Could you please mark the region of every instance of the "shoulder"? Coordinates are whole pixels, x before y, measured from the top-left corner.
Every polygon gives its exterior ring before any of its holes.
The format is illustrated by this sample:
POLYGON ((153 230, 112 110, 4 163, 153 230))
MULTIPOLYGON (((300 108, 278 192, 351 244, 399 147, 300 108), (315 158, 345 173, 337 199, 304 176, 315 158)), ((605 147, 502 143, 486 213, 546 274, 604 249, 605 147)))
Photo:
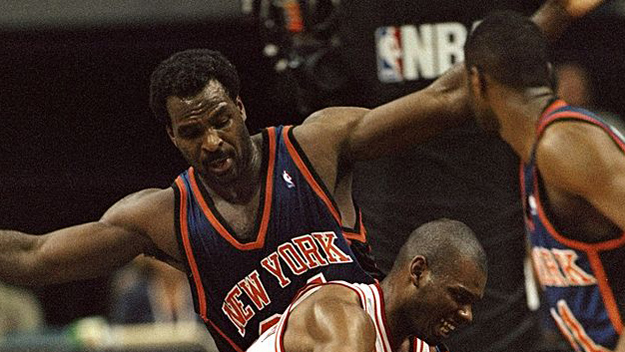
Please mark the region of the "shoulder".
POLYGON ((107 223, 125 227, 144 234, 149 234, 150 230, 159 224, 163 220, 169 219, 173 225, 174 197, 174 193, 171 187, 164 189, 155 189, 157 188, 146 189, 133 193, 120 200, 107 210, 107 212, 102 216, 101 221, 107 223))
POLYGON ((370 111, 369 109, 356 107, 332 107, 320 110, 307 117, 304 122, 293 130, 294 135, 300 143, 319 143, 321 137, 325 140, 334 140, 347 137, 349 132, 353 129, 354 124, 357 124, 366 113, 370 111))
POLYGON ((374 327, 370 317, 363 309, 359 295, 352 289, 346 286, 335 284, 329 284, 324 286, 317 292, 310 297, 307 305, 312 319, 319 324, 316 328, 323 330, 327 328, 327 322, 333 322, 332 325, 337 326, 347 333, 352 331, 374 332, 374 327))
POLYGON ((601 127, 581 121, 564 121, 555 123, 547 128, 537 147, 536 153, 537 163, 542 176, 546 182, 560 185, 565 188, 575 189, 595 184, 602 179, 610 175, 616 164, 623 162, 623 153, 612 138, 601 127))
POLYGON ((369 316, 362 308, 357 294, 351 289, 341 285, 327 284, 296 306, 289 319, 285 339, 285 346, 298 347, 299 350, 310 350, 314 349, 329 350, 339 349, 345 351, 372 351, 375 345, 376 335, 374 324, 369 316))

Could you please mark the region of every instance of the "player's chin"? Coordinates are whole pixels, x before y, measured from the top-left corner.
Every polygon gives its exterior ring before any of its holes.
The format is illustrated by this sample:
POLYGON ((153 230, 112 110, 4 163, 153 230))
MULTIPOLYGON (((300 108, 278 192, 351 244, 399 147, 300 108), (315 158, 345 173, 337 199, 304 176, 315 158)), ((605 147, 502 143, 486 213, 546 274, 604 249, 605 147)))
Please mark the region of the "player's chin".
POLYGON ((431 345, 437 345, 439 344, 449 337, 452 331, 447 328, 447 327, 440 324, 436 324, 431 330, 429 334, 423 337, 422 339, 431 345))

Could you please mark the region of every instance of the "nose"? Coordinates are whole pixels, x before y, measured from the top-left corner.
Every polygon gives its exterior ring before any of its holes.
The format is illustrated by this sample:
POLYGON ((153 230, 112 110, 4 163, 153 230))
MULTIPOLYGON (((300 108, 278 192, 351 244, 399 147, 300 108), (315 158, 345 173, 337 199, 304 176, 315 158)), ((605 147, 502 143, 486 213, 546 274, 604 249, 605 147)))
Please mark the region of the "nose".
POLYGON ((219 149, 219 148, 223 143, 223 141, 219 135, 214 129, 210 128, 207 131, 203 141, 202 148, 210 152, 213 152, 219 149))
POLYGON ((471 323, 473 318, 471 305, 464 305, 458 310, 458 314, 462 321, 466 323, 471 323))

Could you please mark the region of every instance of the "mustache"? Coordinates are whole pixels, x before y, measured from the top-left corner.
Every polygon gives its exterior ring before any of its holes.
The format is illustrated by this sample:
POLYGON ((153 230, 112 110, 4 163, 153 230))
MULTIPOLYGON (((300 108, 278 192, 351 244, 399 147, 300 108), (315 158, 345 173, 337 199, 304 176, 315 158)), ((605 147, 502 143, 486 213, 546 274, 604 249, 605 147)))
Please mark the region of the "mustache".
POLYGON ((205 158, 204 163, 208 164, 218 160, 222 160, 228 158, 229 156, 230 155, 226 152, 222 150, 211 153, 211 154, 208 155, 206 159, 205 158))

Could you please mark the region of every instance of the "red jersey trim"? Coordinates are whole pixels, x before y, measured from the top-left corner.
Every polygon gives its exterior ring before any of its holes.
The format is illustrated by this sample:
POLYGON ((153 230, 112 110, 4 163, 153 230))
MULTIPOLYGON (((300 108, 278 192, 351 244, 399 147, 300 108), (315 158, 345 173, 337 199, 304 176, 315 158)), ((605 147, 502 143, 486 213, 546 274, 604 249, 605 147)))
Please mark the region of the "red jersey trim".
POLYGON ((392 335, 390 330, 388 327, 385 308, 385 301, 383 291, 378 281, 374 284, 375 290, 372 290, 374 294, 379 296, 380 307, 376 307, 376 313, 378 308, 381 314, 376 314, 377 320, 381 315, 380 329, 383 329, 383 333, 382 336, 385 337, 383 343, 383 348, 389 352, 396 350, 395 346, 392 346, 392 342, 390 339, 392 335))

